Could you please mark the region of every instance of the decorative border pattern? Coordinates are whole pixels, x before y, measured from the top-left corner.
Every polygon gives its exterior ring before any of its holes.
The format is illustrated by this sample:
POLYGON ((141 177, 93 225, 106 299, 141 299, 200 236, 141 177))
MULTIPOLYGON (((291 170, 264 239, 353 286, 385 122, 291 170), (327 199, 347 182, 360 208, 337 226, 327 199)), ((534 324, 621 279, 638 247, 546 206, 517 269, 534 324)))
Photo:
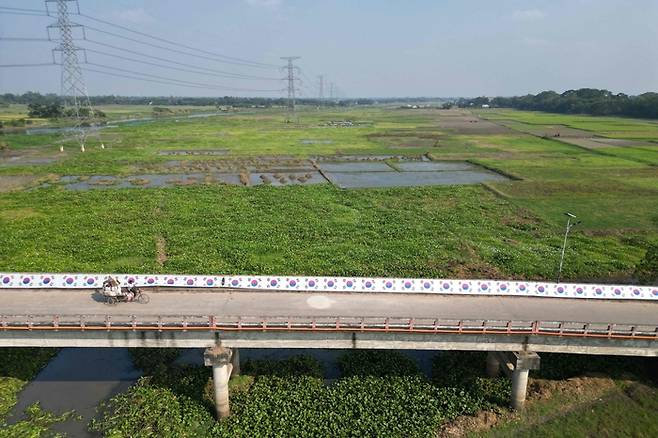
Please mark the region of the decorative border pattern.
MULTIPOLYGON (((123 284, 127 284, 131 278, 137 286, 150 287, 156 286, 163 287, 213 288, 222 287, 250 290, 339 292, 420 293, 452 295, 517 296, 599 299, 652 300, 658 301, 658 286, 612 285, 486 280, 422 279, 344 277, 259 276, 234 276, 111 274, 123 284)), ((108 274, 58 273, 0 273, 0 289, 61 288, 99 288, 108 274)))

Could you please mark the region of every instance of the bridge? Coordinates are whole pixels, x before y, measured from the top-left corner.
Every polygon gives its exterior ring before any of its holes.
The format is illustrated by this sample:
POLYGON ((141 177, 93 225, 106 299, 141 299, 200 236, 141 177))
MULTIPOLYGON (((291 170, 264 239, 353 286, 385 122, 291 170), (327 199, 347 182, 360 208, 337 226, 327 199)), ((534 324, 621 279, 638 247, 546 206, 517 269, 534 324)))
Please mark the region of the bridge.
POLYGON ((206 364, 213 367, 217 413, 219 417, 228 415, 228 378, 239 371, 239 348, 348 348, 488 351, 487 370, 492 375, 502 371, 511 375, 513 386, 512 406, 519 409, 524 403, 529 369, 539 367, 539 352, 646 356, 658 356, 658 294, 655 287, 543 284, 511 282, 452 280, 422 280, 389 279, 264 278, 174 278, 135 277, 150 299, 149 304, 125 303, 110 307, 92 285, 101 277, 84 276, 73 280, 69 274, 13 274, 9 281, 3 281, 10 274, 0 274, 0 346, 81 347, 157 347, 206 348, 206 364), (358 290, 344 290, 351 282, 358 290))

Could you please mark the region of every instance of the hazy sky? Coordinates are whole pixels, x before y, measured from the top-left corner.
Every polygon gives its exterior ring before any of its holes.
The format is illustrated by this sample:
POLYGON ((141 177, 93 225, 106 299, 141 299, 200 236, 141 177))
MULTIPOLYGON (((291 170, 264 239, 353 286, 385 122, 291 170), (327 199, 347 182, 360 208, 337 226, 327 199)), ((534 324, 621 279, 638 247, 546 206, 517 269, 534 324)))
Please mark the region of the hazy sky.
MULTIPOLYGON (((327 82, 334 81, 345 96, 438 96, 515 95, 552 89, 560 92, 570 88, 593 87, 634 94, 658 89, 658 0, 323 0, 78 0, 82 13, 210 52, 272 64, 281 64, 280 56, 302 56, 298 63, 305 77, 303 95, 317 94, 317 75, 324 74, 327 82)), ((79 41, 79 46, 157 63, 165 62, 99 45, 107 44, 185 64, 168 64, 179 68, 198 67, 263 77, 282 77, 284 73, 274 68, 258 68, 230 65, 154 48, 87 29, 87 36, 92 42, 79 41)), ((86 71, 85 76, 90 94, 151 95, 253 95, 282 96, 281 92, 245 92, 166 85, 108 76, 86 71)), ((166 69, 87 52, 87 59, 93 63, 190 82, 250 89, 282 89, 283 81, 232 79, 166 69)), ((59 66, 25 68, 0 68, 0 92, 59 91, 59 66)), ((50 62, 52 42, 13 42, 0 40, 0 64, 50 62)), ((46 26, 54 21, 52 17, 7 15, 0 12, 0 37, 46 37, 46 26)), ((77 16, 76 22, 157 44, 162 43, 77 16)), ((43 0, 0 0, 0 7, 45 9, 43 0)))

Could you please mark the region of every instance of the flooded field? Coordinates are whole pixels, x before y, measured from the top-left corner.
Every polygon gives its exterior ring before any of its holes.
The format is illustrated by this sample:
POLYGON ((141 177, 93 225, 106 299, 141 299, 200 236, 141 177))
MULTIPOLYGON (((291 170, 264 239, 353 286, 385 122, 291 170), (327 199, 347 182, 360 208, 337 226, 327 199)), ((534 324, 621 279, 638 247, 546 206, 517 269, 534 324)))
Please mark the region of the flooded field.
POLYGON ((186 156, 221 156, 225 155, 229 152, 228 149, 192 149, 188 150, 163 150, 159 152, 159 155, 163 155, 186 156))
POLYGON ((379 160, 367 160, 363 159, 334 161, 295 159, 251 159, 194 161, 174 160, 165 162, 163 167, 155 167, 144 173, 117 176, 111 175, 68 175, 52 179, 37 188, 45 188, 55 185, 70 190, 78 190, 148 188, 163 188, 180 186, 221 184, 251 186, 270 185, 274 186, 332 184, 340 188, 399 187, 425 186, 430 185, 475 184, 491 181, 504 181, 506 177, 473 164, 460 161, 435 161, 415 159, 399 160, 381 156, 379 160), (158 173, 164 168, 166 172, 158 173))
POLYGON ((503 181, 508 178, 490 171, 477 169, 468 171, 437 171, 399 172, 337 172, 331 173, 329 177, 335 185, 341 188, 363 188, 396 187, 431 186, 438 185, 454 185, 477 184, 485 182, 498 181, 503 181))

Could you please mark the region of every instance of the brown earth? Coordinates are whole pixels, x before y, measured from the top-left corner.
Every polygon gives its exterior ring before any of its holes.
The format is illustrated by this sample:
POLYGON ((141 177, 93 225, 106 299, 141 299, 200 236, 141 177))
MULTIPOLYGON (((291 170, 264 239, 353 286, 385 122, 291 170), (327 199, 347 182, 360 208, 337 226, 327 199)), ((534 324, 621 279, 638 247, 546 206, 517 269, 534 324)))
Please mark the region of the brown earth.
POLYGON ((0 192, 8 192, 17 190, 21 190, 32 185, 37 181, 38 177, 27 175, 0 175, 0 192))
MULTIPOLYGON (((611 378, 600 376, 591 376, 589 377, 579 377, 563 380, 530 379, 528 388, 527 407, 547 401, 552 397, 558 395, 564 396, 569 402, 562 405, 555 412, 525 421, 524 427, 529 428, 535 425, 543 423, 593 403, 600 402, 601 397, 610 394, 614 395, 616 384, 611 378)), ((462 416, 442 426, 437 434, 437 438, 447 438, 462 437, 472 434, 483 433, 498 425, 523 419, 523 414, 503 408, 500 412, 482 411, 473 416, 462 416)), ((638 385, 632 385, 631 388, 638 385)))
POLYGON ((163 236, 159 235, 155 237, 156 253, 156 261, 159 267, 163 267, 165 262, 167 261, 166 246, 166 242, 163 236))
POLYGON ((439 128, 452 131, 456 134, 465 135, 494 135, 509 134, 513 132, 507 127, 496 124, 489 121, 471 116, 463 116, 461 117, 443 117, 439 119, 438 124, 439 128))

